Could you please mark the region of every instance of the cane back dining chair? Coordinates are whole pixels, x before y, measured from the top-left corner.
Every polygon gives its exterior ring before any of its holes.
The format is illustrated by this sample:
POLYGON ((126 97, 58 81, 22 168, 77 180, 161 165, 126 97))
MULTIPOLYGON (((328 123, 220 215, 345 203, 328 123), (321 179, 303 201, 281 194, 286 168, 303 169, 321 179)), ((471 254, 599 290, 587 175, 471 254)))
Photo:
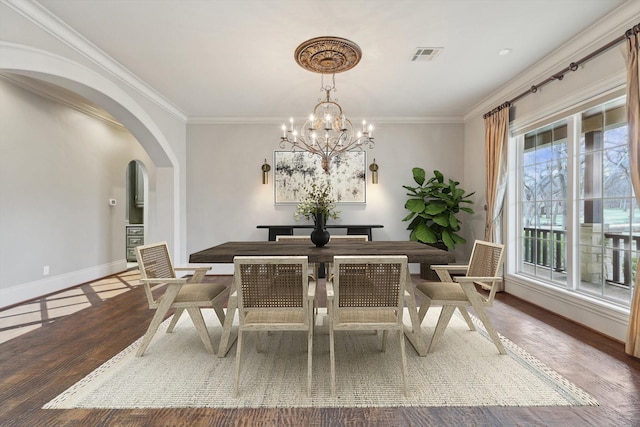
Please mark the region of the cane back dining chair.
POLYGON ((382 330, 382 351, 386 350, 388 330, 398 331, 404 396, 408 395, 406 358, 405 349, 403 316, 405 292, 405 283, 407 279, 407 256, 334 256, 334 281, 327 281, 327 293, 330 340, 331 390, 334 397, 336 393, 335 345, 335 331, 343 331, 382 330))
MULTIPOLYGON (((368 241, 368 235, 330 235, 330 239, 328 244, 334 243, 345 242, 357 242, 368 241)), ((333 266, 331 262, 327 266, 327 274, 328 280, 332 280, 332 274, 333 266)))
POLYGON ((443 306, 429 345, 428 352, 432 351, 441 338, 456 308, 460 311, 470 329, 475 331, 476 329, 466 307, 472 307, 501 355, 507 353, 487 313, 485 308, 492 305, 498 285, 502 282, 501 271, 505 245, 475 240, 471 256, 468 265, 431 265, 438 275, 440 282, 423 282, 416 285, 416 290, 422 301, 420 307, 418 315, 421 324, 430 306, 443 306), (454 272, 465 274, 458 276, 450 276, 454 272), (484 292, 480 293, 476 287, 481 288, 484 292))
POLYGON ((149 345, 159 326, 170 309, 174 308, 175 312, 166 333, 171 333, 183 312, 186 310, 207 350, 214 353, 212 342, 204 321, 201 308, 213 308, 220 322, 224 324, 225 314, 223 308, 223 302, 228 293, 228 289, 225 285, 217 283, 200 283, 206 272, 212 267, 174 267, 169 254, 167 242, 136 246, 136 255, 141 277, 140 281, 143 285, 150 309, 156 309, 155 313, 138 350, 136 356, 141 357, 149 345), (194 271, 192 279, 176 277, 175 271, 194 271), (156 299, 153 290, 166 286, 164 293, 156 299))
POLYGON ((316 283, 308 279, 308 260, 306 256, 235 256, 234 261, 234 282, 237 295, 239 322, 236 357, 236 367, 234 389, 234 396, 238 397, 242 355, 245 332, 256 331, 255 337, 258 351, 260 351, 260 331, 307 331, 307 395, 311 396, 313 340, 313 301, 315 297, 316 283))
MULTIPOLYGON (((309 243, 309 245, 313 245, 313 244, 309 235, 305 236, 299 235, 276 235, 276 242, 284 242, 305 243, 309 243)), ((315 263, 309 263, 309 280, 316 281, 317 268, 315 263)))

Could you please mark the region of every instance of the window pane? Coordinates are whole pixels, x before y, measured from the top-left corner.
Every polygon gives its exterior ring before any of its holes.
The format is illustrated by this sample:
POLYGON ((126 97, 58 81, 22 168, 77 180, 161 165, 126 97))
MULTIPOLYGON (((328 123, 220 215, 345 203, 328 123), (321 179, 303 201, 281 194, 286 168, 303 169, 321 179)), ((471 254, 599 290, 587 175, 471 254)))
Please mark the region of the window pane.
POLYGON ((536 199, 536 185, 537 179, 536 166, 532 165, 523 168, 522 173, 522 190, 521 192, 523 201, 532 201, 536 199))
MULTIPOLYGON (((635 206, 629 176, 629 165, 626 141, 627 128, 624 122, 624 107, 618 101, 589 110, 582 114, 582 128, 585 154, 580 156, 581 212, 580 249, 580 281, 577 286, 578 290, 603 299, 620 303, 625 297, 630 295, 629 291, 632 286, 634 249, 634 239, 631 218, 635 206)), ((630 303, 628 298, 623 304, 630 303)))
POLYGON ((603 166, 604 194, 608 197, 630 197, 632 192, 631 188, 629 160, 626 142, 626 126, 615 128, 616 129, 607 130, 604 135, 605 139, 616 143, 611 145, 604 150, 603 166), (621 137, 620 129, 624 130, 625 138, 621 137))

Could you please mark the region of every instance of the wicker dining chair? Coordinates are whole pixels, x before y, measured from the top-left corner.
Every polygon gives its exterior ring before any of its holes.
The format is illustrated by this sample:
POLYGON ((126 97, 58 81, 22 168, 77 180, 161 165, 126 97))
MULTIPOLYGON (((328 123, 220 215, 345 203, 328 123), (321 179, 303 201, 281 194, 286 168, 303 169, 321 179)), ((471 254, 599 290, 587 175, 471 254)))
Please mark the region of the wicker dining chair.
POLYGON ((166 333, 171 333, 182 314, 186 310, 207 350, 214 353, 212 341, 205 324, 201 308, 213 308, 222 326, 226 317, 223 308, 224 299, 228 294, 228 288, 224 284, 214 283, 199 283, 211 267, 174 267, 169 254, 167 242, 136 246, 136 256, 141 277, 140 281, 143 285, 150 309, 155 309, 156 311, 135 356, 141 357, 147 348, 169 309, 174 308, 175 312, 166 333), (194 271, 192 279, 176 277, 176 271, 194 271), (166 286, 164 293, 157 298, 154 297, 153 290, 166 286))
POLYGON ((505 245, 475 240, 470 260, 468 265, 431 265, 438 275, 440 282, 423 282, 416 285, 416 290, 422 301, 420 306, 418 316, 421 324, 429 308, 433 305, 443 306, 427 351, 431 352, 442 337, 447 326, 456 308, 460 311, 471 330, 475 331, 476 329, 466 308, 472 306, 500 354, 506 354, 504 347, 485 309, 492 305, 498 285, 502 282, 501 270, 505 245), (454 272, 465 274, 460 276, 450 276, 454 272), (483 293, 479 292, 476 286, 488 292, 483 293))
POLYGON ((258 256, 254 257, 236 256, 234 260, 234 282, 237 296, 239 319, 234 390, 234 396, 238 397, 242 355, 245 332, 256 331, 257 350, 260 350, 260 331, 307 331, 307 395, 311 396, 313 340, 313 302, 315 297, 316 283, 307 279, 308 260, 306 256, 258 256))
POLYGON ((334 279, 327 282, 327 292, 330 340, 331 390, 333 397, 336 393, 335 344, 335 331, 343 331, 382 330, 382 351, 386 350, 388 330, 398 331, 404 395, 408 394, 403 314, 404 309, 405 287, 408 269, 406 256, 334 256, 334 279))

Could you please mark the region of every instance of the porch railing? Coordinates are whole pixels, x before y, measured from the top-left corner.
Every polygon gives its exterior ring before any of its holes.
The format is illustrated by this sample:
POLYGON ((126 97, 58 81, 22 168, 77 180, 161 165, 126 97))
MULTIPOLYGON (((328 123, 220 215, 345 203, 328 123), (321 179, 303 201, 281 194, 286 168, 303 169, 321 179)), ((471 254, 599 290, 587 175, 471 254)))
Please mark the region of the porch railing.
POLYGON ((550 229, 525 227, 523 240, 524 244, 524 262, 544 267, 553 268, 555 271, 562 272, 566 271, 566 265, 564 253, 564 246, 566 238, 566 234, 565 230, 558 230, 550 229))
MULTIPOLYGON (((566 234, 565 230, 546 228, 540 228, 524 227, 523 232, 523 241, 524 263, 545 267, 558 272, 566 272, 566 261, 565 256, 566 234)), ((633 282, 633 252, 640 250, 640 235, 633 235, 609 232, 604 232, 605 263, 610 265, 605 267, 606 274, 605 281, 630 287, 633 282)))

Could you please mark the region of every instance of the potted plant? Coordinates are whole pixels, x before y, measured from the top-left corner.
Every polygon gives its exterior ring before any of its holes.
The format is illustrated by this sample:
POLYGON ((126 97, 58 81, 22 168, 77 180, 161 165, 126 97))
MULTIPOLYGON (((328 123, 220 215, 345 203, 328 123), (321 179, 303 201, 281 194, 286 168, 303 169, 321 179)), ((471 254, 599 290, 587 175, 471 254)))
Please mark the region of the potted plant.
POLYGON ((294 217, 298 220, 303 217, 307 219, 313 219, 315 226, 314 230, 311 234, 311 240, 316 246, 321 247, 328 243, 330 238, 330 234, 325 228, 328 217, 335 219, 339 217, 340 212, 336 210, 335 201, 331 194, 332 190, 331 185, 327 183, 319 185, 313 182, 307 192, 298 205, 294 217))
POLYGON ((462 224, 456 215, 461 211, 473 214, 473 209, 462 205, 474 203, 469 199, 476 192, 465 194, 465 190, 458 187, 459 182, 449 179, 445 182, 443 174, 439 170, 434 170, 434 176, 427 180, 424 169, 416 167, 412 169, 414 180, 418 186, 403 186, 408 192, 409 199, 405 202, 405 208, 411 212, 402 221, 411 221, 406 229, 411 230, 410 240, 417 241, 454 250, 456 244, 467 242, 458 233, 462 224))

